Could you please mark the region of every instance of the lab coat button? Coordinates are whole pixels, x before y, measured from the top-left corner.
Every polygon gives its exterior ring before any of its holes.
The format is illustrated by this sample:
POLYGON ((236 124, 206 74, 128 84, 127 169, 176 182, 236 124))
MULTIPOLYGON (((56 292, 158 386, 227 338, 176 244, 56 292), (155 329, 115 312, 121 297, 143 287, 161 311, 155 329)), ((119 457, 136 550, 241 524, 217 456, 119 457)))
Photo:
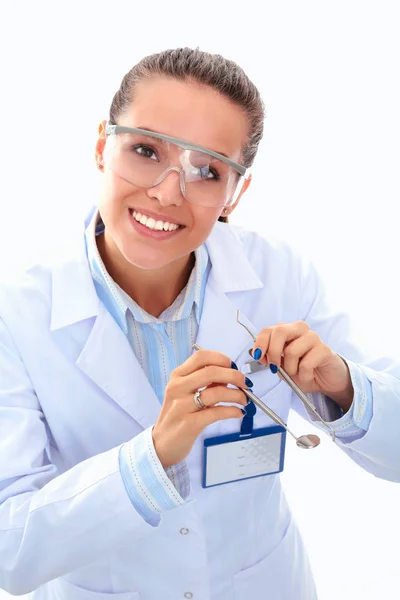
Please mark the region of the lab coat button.
POLYGON ((184 595, 185 598, 189 599, 193 598, 193 594, 190 592, 186 592, 184 595))
MULTIPOLYGON (((181 528, 180 531, 181 534, 183 535, 187 535, 189 533, 189 529, 185 528, 181 528)), ((191 595, 190 598, 192 597, 191 595)))

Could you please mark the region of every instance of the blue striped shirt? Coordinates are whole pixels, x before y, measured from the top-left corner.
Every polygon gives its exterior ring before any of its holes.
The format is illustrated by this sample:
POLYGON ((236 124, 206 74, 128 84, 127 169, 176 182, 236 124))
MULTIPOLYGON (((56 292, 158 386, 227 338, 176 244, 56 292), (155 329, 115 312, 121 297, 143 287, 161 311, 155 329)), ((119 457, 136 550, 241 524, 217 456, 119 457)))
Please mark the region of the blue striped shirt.
MULTIPOLYGON (((171 371, 186 360, 192 353, 192 346, 196 338, 202 310, 206 283, 211 266, 206 246, 202 246, 195 251, 196 261, 187 285, 172 304, 157 318, 147 313, 122 290, 113 280, 106 269, 97 248, 96 237, 105 230, 96 210, 86 230, 86 239, 88 259, 97 294, 128 339, 137 359, 148 378, 161 404, 171 371)), ((152 428, 148 428, 120 448, 120 471, 126 490, 134 507, 149 524, 156 525, 160 519, 160 513, 184 504, 189 494, 190 483, 185 461, 164 470, 155 451, 152 438, 152 428)), ((372 415, 372 387, 361 367, 347 360, 354 389, 354 400, 349 411, 331 424, 337 437, 349 442, 359 438, 367 431, 372 415)), ((333 402, 318 392, 309 397, 324 420, 329 420, 327 406, 333 402)), ((313 414, 309 412, 309 417, 319 426, 313 414)))

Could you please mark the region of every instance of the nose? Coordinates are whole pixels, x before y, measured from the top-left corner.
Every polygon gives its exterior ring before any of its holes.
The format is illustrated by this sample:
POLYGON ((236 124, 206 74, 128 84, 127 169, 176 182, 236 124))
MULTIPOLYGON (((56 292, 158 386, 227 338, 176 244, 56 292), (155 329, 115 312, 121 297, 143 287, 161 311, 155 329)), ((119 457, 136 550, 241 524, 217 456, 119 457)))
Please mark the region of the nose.
POLYGON ((147 193, 150 198, 156 198, 162 206, 177 205, 177 206, 181 205, 184 200, 184 197, 182 191, 182 172, 176 167, 170 167, 158 178, 156 184, 147 189, 147 193))

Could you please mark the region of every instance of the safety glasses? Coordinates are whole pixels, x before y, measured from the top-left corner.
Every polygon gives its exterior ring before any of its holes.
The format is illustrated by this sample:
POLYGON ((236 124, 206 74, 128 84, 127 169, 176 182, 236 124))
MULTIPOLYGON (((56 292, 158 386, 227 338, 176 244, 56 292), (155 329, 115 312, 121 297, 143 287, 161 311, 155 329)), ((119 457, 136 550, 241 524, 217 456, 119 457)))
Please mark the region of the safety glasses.
POLYGON ((107 137, 106 154, 111 170, 126 181, 138 187, 149 188, 157 186, 171 173, 178 174, 182 195, 191 203, 208 207, 223 207, 234 203, 239 196, 249 172, 247 168, 221 154, 177 138, 142 129, 107 124, 106 131, 107 137))

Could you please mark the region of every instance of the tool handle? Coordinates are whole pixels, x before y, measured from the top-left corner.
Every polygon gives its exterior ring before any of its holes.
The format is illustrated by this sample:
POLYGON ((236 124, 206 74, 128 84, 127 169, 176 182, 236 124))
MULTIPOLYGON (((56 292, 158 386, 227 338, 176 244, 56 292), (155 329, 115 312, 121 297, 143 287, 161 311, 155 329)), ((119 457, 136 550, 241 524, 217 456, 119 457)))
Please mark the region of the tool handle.
POLYGON ((248 399, 252 401, 264 412, 273 420, 278 424, 286 429, 287 427, 283 420, 270 408, 259 398, 251 391, 247 389, 243 388, 239 388, 244 392, 248 399))

